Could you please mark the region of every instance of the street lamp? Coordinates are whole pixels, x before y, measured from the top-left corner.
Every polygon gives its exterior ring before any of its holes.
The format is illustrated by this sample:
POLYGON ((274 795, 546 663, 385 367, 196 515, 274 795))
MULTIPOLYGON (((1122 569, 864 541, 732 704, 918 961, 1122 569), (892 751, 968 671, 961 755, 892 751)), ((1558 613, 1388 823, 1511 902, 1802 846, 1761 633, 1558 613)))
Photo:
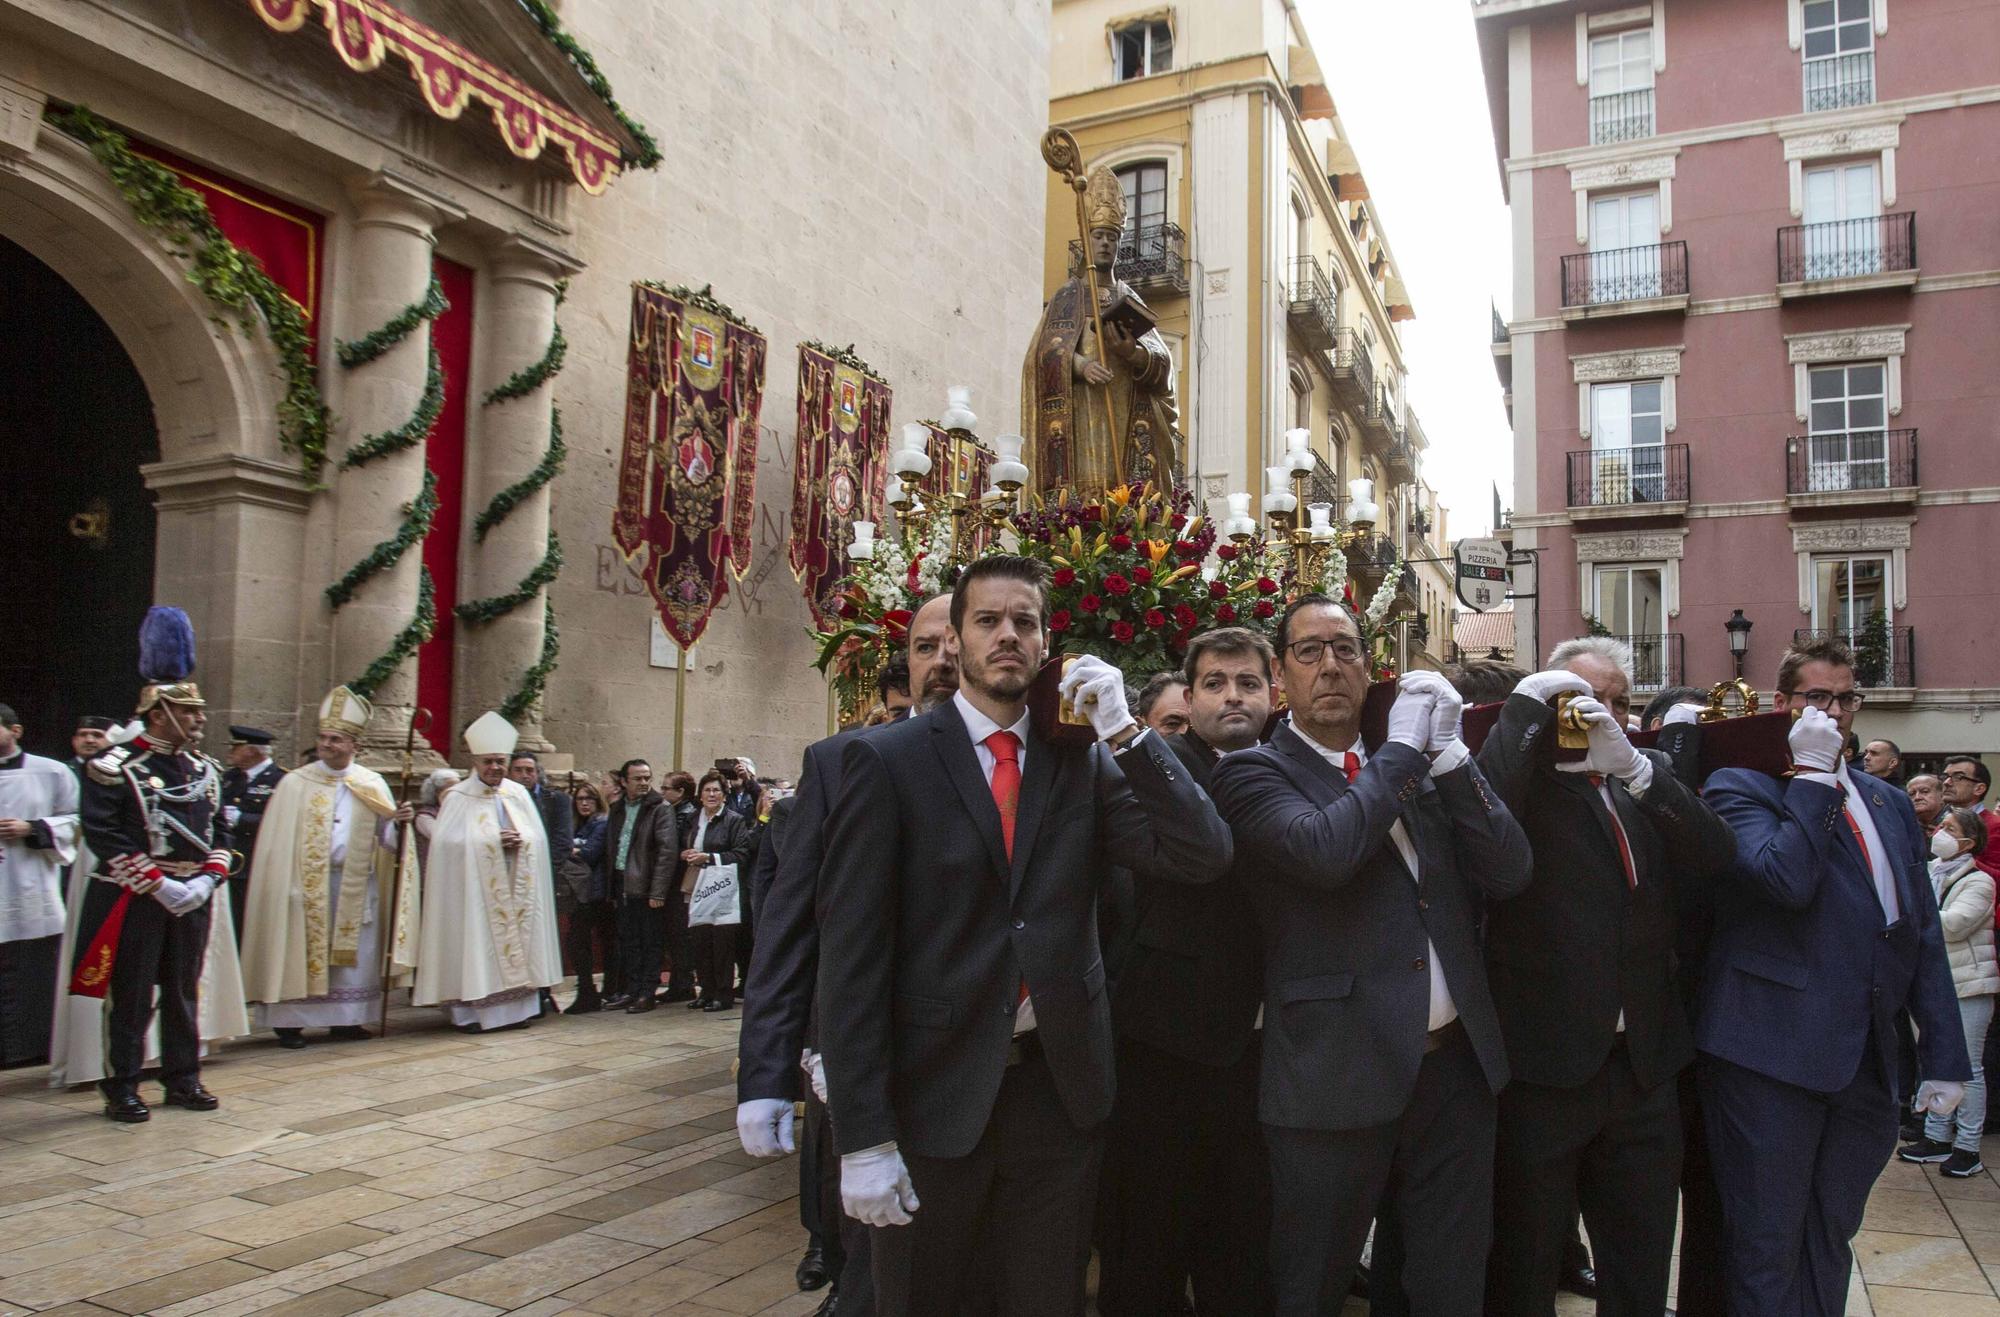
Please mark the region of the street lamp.
POLYGON ((1742 680, 1744 660, 1753 623, 1745 617, 1741 608, 1733 610, 1731 617, 1723 623, 1728 634, 1728 641, 1735 667, 1735 675, 1738 680, 1742 680))

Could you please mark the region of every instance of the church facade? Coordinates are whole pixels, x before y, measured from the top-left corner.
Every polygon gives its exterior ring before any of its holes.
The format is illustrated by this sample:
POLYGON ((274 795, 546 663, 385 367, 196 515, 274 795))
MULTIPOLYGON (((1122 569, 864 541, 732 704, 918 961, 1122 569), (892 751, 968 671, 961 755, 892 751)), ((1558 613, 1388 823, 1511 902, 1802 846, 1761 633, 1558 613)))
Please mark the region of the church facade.
POLYGON ((178 603, 195 619, 212 728, 247 722, 277 731, 281 756, 305 751, 318 695, 334 683, 367 678, 377 710, 364 756, 394 762, 416 718, 419 759, 450 754, 459 730, 485 709, 510 707, 527 743, 592 771, 641 755, 661 764, 745 753, 783 775, 828 718, 801 596, 786 567, 798 343, 851 343, 895 389, 897 420, 937 415, 948 383, 971 385, 987 430, 1013 428, 1018 354, 1039 310, 1049 12, 1036 0, 907 8, 870 0, 828 14, 771 0, 712 10, 580 0, 0 0, 0 282, 12 293, 0 315, 0 423, 19 471, 0 503, 22 551, 5 599, 25 632, 0 668, 0 696, 22 710, 33 746, 57 746, 76 715, 129 710, 133 634, 148 602, 178 603), (610 533, 626 397, 631 283, 710 287, 768 341, 750 556, 691 654, 661 642, 649 598, 610 533), (932 52, 970 42, 983 53, 969 70, 932 52), (191 192, 204 219, 176 209, 191 192))

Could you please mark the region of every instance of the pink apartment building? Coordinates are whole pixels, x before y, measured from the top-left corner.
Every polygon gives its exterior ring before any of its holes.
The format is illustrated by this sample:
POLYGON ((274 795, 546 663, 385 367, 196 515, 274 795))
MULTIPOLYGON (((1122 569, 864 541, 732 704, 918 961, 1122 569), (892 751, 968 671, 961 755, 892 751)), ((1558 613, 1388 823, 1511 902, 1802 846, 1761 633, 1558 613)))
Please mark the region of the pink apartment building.
POLYGON ((1535 552, 1538 567, 1520 571, 1516 646, 1525 656, 1596 626, 1633 639, 1642 687, 1711 683, 1735 675, 1731 642, 1749 622, 1742 674, 1768 692, 1780 654, 1796 633, 1838 631, 1856 645, 1870 698, 1855 723, 1862 737, 1888 736, 1919 757, 1961 749, 2000 754, 2000 453, 2000 2, 1959 0, 1660 0, 1625 6, 1558 0, 1474 0, 1491 115, 1513 232, 1513 320, 1496 324, 1494 349, 1515 432, 1514 547, 1535 552))

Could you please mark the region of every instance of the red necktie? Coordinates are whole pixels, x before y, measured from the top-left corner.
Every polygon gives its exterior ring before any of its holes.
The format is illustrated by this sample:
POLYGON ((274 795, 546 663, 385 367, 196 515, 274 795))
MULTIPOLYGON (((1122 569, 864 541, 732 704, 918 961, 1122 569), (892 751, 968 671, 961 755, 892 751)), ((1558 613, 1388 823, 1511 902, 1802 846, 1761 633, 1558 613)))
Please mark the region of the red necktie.
POLYGON ((990 787, 1000 818, 1005 850, 1011 862, 1021 781, 1018 753, 1020 744, 1012 731, 1002 730, 989 735, 983 743, 993 755, 995 761, 990 780, 990 787))
POLYGON ((1359 756, 1351 750, 1344 753, 1342 768, 1348 783, 1352 783, 1357 778, 1362 766, 1359 756))
MULTIPOLYGON (((1622 862, 1628 882, 1628 888, 1636 891, 1637 883, 1635 865, 1630 851, 1628 838, 1612 804, 1607 802, 1614 834, 1618 844, 1622 862)), ((1602 789, 1604 779, 1602 774, 1593 772, 1586 775, 1594 788, 1602 789)))

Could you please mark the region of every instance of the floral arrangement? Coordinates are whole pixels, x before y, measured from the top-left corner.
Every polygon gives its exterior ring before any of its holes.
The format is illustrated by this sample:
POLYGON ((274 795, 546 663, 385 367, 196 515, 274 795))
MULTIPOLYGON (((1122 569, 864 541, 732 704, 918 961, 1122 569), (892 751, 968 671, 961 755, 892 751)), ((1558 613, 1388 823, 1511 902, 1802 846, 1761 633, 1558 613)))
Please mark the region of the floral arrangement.
POLYGON ((853 561, 849 575, 837 586, 839 625, 828 632, 811 631, 819 648, 815 667, 830 678, 843 708, 859 711, 872 696, 875 677, 904 638, 916 610, 923 602, 946 587, 952 527, 949 517, 932 517, 926 534, 876 539, 873 558, 853 561))

